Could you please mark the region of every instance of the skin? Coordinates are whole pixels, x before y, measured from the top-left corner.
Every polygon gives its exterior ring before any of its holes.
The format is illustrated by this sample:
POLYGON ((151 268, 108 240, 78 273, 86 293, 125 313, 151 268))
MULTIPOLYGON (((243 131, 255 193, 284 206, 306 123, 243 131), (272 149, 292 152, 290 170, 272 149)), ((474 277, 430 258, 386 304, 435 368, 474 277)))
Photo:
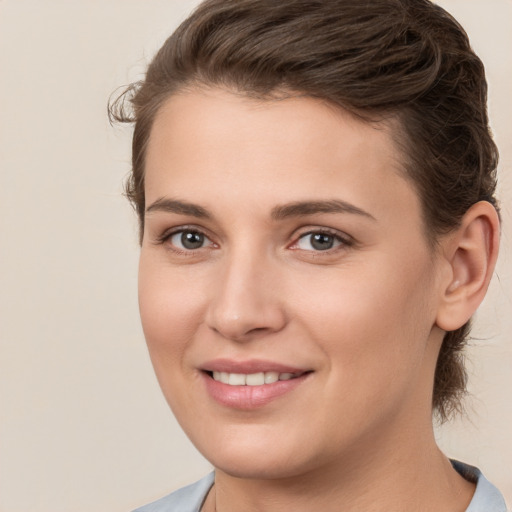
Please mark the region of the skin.
MULTIPOLYGON (((477 271, 461 248, 462 233, 444 239, 435 253, 426 240, 419 198, 411 183, 403 177, 389 126, 371 126, 315 99, 301 98, 261 102, 219 89, 189 91, 172 96, 158 112, 148 146, 146 165, 146 216, 140 263, 139 300, 143 326, 152 361, 164 395, 185 432, 216 469, 216 483, 202 510, 233 511, 340 511, 390 511, 465 511, 475 487, 459 476, 435 444, 431 419, 432 386, 435 364, 444 333, 443 318, 453 319, 454 296, 477 271), (202 366, 214 358, 270 360, 311 371, 295 389, 259 408, 243 411, 217 403, 206 390, 202 366), (344 201, 344 210, 311 213, 281 206, 302 202, 344 201), (181 235, 184 230, 205 234, 203 246, 191 251, 182 245, 181 235), (312 245, 311 232, 332 235, 333 248, 321 252, 312 245), (197 205, 187 210, 165 200, 197 205)), ((468 222, 480 235, 482 231, 472 220, 486 218, 478 209, 468 222)), ((471 303, 459 316, 470 316, 471 303)))

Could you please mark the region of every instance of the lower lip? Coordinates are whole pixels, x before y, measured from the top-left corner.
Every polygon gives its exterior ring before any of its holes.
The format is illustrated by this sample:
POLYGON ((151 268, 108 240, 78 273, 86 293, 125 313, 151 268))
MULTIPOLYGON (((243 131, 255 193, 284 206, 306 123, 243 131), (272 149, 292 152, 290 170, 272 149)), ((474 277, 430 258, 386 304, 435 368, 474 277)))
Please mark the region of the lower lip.
POLYGON ((292 391, 308 378, 309 372, 298 377, 288 380, 278 381, 274 383, 256 386, 232 386, 215 380, 207 373, 203 373, 203 377, 206 385, 207 391, 212 398, 220 404, 231 408, 248 410, 255 409, 262 407, 276 399, 292 391))

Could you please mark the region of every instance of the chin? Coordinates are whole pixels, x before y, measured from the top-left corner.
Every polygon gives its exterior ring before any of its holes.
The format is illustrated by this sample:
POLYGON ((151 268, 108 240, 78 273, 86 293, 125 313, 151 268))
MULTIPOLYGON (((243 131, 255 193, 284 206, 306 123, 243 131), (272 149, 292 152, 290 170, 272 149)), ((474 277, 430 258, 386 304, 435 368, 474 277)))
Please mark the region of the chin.
POLYGON ((309 444, 310 452, 305 451, 304 442, 289 436, 276 435, 277 431, 266 433, 265 428, 255 429, 255 425, 247 425, 242 428, 228 429, 219 436, 211 436, 202 443, 195 439, 191 439, 199 450, 215 468, 233 477, 248 479, 280 479, 293 477, 312 471, 319 462, 318 457, 314 455, 314 446, 309 444))
POLYGON ((274 480, 290 478, 302 473, 306 472, 305 468, 301 468, 297 462, 291 465, 289 457, 284 460, 274 456, 261 456, 256 459, 245 457, 228 457, 220 456, 211 458, 210 461, 215 468, 232 477, 245 479, 260 480, 274 480))

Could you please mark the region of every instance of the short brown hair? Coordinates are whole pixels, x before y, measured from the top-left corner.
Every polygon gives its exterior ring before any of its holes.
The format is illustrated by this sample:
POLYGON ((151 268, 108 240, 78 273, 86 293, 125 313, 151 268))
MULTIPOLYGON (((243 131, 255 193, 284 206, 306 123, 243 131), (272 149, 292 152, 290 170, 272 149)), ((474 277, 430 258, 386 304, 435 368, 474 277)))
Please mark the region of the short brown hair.
MULTIPOLYGON (((164 44, 151 62, 144 80, 129 87, 110 105, 111 118, 123 122, 134 122, 132 172, 126 184, 126 193, 138 213, 141 236, 144 228, 144 169, 145 153, 155 115, 162 104, 173 93, 194 86, 220 86, 260 98, 268 98, 288 92, 321 98, 367 120, 396 119, 400 128, 395 136, 404 156, 405 174, 415 185, 421 199, 427 235, 430 241, 458 226, 464 213, 477 201, 486 200, 497 206, 494 196, 496 183, 497 149, 490 134, 486 107, 487 89, 483 64, 472 50, 466 33, 453 17, 440 7, 426 0, 205 0, 179 27, 164 44)), ((432 407, 442 421, 459 408, 467 384, 462 354, 470 328, 468 323, 455 331, 446 333, 436 367, 432 407)))

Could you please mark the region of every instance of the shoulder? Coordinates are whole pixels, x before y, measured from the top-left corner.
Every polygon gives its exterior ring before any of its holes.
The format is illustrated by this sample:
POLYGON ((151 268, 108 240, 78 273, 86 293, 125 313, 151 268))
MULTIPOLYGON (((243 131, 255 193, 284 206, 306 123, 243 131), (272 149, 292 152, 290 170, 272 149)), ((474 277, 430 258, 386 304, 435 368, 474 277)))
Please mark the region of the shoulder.
POLYGON ((453 467, 466 479, 476 484, 476 491, 466 512, 507 512, 506 504, 502 495, 498 489, 493 484, 488 481, 478 468, 456 461, 451 460, 453 467))
POLYGON ((212 472, 197 482, 182 488, 158 500, 137 509, 132 512, 199 512, 204 500, 214 481, 214 473, 212 472))
MULTIPOLYGON (((156 501, 137 509, 132 512, 199 512, 204 500, 214 481, 214 474, 213 472, 197 482, 188 486, 182 488, 156 501)), ((476 489, 472 500, 465 512, 507 512, 506 504, 503 497, 497 488, 493 484, 488 481, 478 468, 456 461, 452 461, 453 466, 463 477, 472 482, 476 483, 476 489)))

